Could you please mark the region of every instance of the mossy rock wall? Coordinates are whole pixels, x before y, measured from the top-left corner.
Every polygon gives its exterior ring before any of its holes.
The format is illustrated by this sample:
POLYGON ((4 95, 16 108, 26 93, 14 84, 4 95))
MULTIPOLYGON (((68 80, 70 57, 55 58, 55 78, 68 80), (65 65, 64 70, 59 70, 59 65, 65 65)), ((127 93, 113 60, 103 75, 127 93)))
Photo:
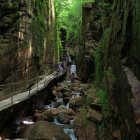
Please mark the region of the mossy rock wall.
MULTIPOLYGON (((113 73, 115 77, 115 85, 114 90, 110 95, 110 96, 114 102, 114 105, 117 106, 119 112, 120 122, 121 122, 120 126, 121 132, 121 136, 123 140, 127 139, 128 140, 135 140, 136 132, 135 127, 134 112, 131 103, 132 96, 126 75, 123 69, 123 66, 122 59, 126 58, 128 62, 132 53, 131 48, 133 51, 134 47, 132 49, 131 46, 132 41, 133 43, 132 34, 133 29, 134 31, 133 24, 133 17, 132 12, 133 14, 135 4, 130 0, 125 1, 121 0, 116 0, 114 4, 113 11, 110 28, 111 30, 109 37, 109 42, 105 45, 104 56, 104 62, 103 60, 104 65, 104 69, 107 69, 108 66, 111 66, 113 73)), ((129 64, 126 61, 124 65, 125 65, 129 64)))
POLYGON ((131 27, 128 23, 128 30, 129 32, 128 37, 128 41, 127 39, 129 46, 128 44, 130 52, 128 55, 130 56, 129 59, 129 63, 131 67, 132 68, 134 73, 137 75, 138 79, 140 79, 140 73, 139 75, 140 71, 140 1, 134 0, 133 3, 134 7, 132 8, 134 9, 129 12, 129 22, 131 23, 131 27))
POLYGON ((29 0, 2 0, 0 3, 0 15, 1 19, 0 24, 0 75, 0 81, 6 80, 6 82, 16 81, 20 80, 24 78, 31 78, 35 77, 37 72, 42 70, 45 66, 45 64, 49 63, 54 61, 54 47, 55 35, 54 37, 55 29, 54 27, 55 23, 55 16, 53 0, 33 0, 35 1, 29 0))
MULTIPOLYGON (((93 58, 93 63, 92 61, 85 67, 81 65, 85 70, 79 74, 86 76, 88 80, 89 73, 87 69, 90 69, 90 65, 94 65, 93 71, 94 79, 97 83, 99 87, 102 87, 107 89, 109 95, 109 99, 112 106, 112 109, 114 113, 113 119, 116 122, 112 122, 113 124, 113 128, 115 127, 121 131, 122 140, 135 140, 136 134, 135 122, 134 117, 134 112, 131 103, 132 95, 125 72, 122 65, 127 65, 133 68, 134 74, 135 72, 139 78, 139 40, 140 24, 139 6, 140 2, 136 1, 129 0, 125 0, 103 1, 104 0, 96 1, 91 5, 90 13, 88 19, 83 22, 84 30, 82 45, 83 45, 83 54, 81 57, 85 60, 81 62, 86 61, 87 55, 86 53, 89 48, 90 41, 92 41, 90 48, 91 51, 93 48, 93 55, 89 58, 93 58), (127 59, 126 60, 125 64, 121 63, 123 59, 127 59), (108 72, 108 69, 111 69, 111 73, 108 72), (114 80, 112 80, 112 75, 113 73, 114 80), (88 34, 90 34, 90 37, 87 37, 88 34), (118 114, 118 116, 115 115, 118 114)), ((87 63, 84 64, 87 65, 87 63)))

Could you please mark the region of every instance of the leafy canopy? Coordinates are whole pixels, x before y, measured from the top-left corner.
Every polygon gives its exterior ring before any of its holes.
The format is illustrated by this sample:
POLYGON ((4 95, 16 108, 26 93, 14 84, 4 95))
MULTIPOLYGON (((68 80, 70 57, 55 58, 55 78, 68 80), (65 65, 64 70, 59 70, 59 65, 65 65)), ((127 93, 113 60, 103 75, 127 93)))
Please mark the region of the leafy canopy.
POLYGON ((78 38, 80 27, 82 19, 82 4, 86 2, 92 2, 95 0, 62 0, 64 1, 60 0, 55 0, 55 7, 56 11, 57 25, 58 23, 60 28, 62 27, 66 28, 67 34, 67 41, 71 42, 77 40, 78 38))

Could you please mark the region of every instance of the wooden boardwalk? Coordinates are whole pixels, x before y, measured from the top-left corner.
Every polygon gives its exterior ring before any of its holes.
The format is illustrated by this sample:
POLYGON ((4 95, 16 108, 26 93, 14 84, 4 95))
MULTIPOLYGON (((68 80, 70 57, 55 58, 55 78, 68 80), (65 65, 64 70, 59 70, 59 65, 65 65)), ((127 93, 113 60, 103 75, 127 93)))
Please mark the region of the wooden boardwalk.
POLYGON ((5 109, 21 102, 29 98, 33 95, 39 91, 40 91, 46 87, 50 82, 56 78, 58 78, 64 74, 65 72, 61 74, 58 74, 55 72, 51 74, 46 76, 43 78, 41 79, 43 80, 38 81, 37 84, 36 84, 29 89, 23 92, 19 93, 16 95, 10 97, 1 101, 0 102, 0 111, 4 110, 5 109))

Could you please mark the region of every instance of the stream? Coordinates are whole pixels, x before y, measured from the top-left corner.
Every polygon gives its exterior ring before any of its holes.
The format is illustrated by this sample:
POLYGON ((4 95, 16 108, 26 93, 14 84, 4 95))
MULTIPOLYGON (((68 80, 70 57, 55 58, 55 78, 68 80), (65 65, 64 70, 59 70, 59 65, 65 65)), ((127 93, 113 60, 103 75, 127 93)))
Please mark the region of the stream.
MULTIPOLYGON (((66 110, 69 110, 70 109, 69 104, 69 103, 70 98, 74 98, 78 97, 82 94, 80 92, 72 91, 68 92, 71 93, 71 96, 68 100, 64 101, 64 98, 62 97, 57 96, 60 94, 55 95, 55 98, 49 101, 48 100, 49 104, 45 104, 44 106, 44 110, 48 110, 57 109, 61 107, 62 108, 66 110)), ((63 124, 63 123, 59 121, 58 116, 54 116, 54 120, 53 122, 49 121, 52 123, 56 125, 61 127, 63 129, 64 133, 68 135, 69 136, 71 140, 78 140, 75 134, 74 129, 74 119, 70 119, 69 123, 65 124, 67 123, 63 124)), ((35 123, 37 123, 33 121, 32 117, 29 116, 29 117, 22 118, 22 120, 20 119, 19 121, 17 118, 16 122, 17 126, 18 126, 15 132, 17 135, 20 132, 21 124, 27 125, 31 125, 35 123)), ((66 81, 66 82, 69 86, 71 83, 70 81, 66 81)))

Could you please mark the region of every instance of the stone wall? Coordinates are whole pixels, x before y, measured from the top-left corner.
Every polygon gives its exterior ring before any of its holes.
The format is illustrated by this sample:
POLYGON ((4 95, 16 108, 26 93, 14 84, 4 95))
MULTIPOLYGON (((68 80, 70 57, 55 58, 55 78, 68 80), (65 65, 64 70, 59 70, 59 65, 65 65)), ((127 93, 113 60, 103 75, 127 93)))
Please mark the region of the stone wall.
POLYGON ((130 67, 132 68, 134 73, 136 74, 139 79, 140 79, 140 52, 139 54, 140 50, 140 1, 134 0, 133 3, 133 7, 134 5, 133 9, 130 9, 129 12, 128 18, 127 31, 128 36, 127 34, 127 36, 128 40, 127 38, 128 45, 127 50, 129 50, 129 53, 127 55, 130 67))
POLYGON ((42 9, 41 8, 39 4, 40 4, 38 0, 30 1, 32 0, 13 0, 15 1, 9 0, 1 0, 0 3, 0 58, 0 80, 1 82, 6 80, 6 82, 10 82, 17 81, 23 79, 29 79, 35 77, 37 71, 41 71, 45 66, 45 64, 51 61, 52 62, 54 61, 53 57, 54 51, 54 42, 55 40, 54 33, 55 28, 53 28, 55 24, 55 14, 54 9, 53 0, 45 0, 41 2, 46 4, 46 8, 42 9), (42 29, 44 28, 44 31, 47 33, 43 36, 42 43, 43 41, 42 46, 37 45, 35 46, 39 41, 38 42, 39 35, 35 37, 35 34, 32 32, 36 32, 38 31, 41 24, 37 27, 33 29, 32 27, 32 23, 35 19, 39 20, 36 14, 38 9, 38 13, 42 10, 44 11, 44 15, 42 15, 42 19, 45 24, 42 29), (40 51, 40 50, 45 53, 39 55, 40 51), (36 59, 37 54, 39 58, 39 60, 36 60, 36 59))
MULTIPOLYGON (((82 39, 83 53, 81 57, 84 61, 91 60, 89 64, 85 63, 86 67, 82 66, 81 67, 85 68, 83 75, 88 79, 89 77, 89 70, 90 66, 94 64, 94 68, 91 70, 94 75, 94 80, 97 82, 98 86, 107 89, 109 96, 109 100, 111 104, 113 113, 113 126, 120 130, 122 140, 135 140, 136 132, 134 116, 134 112, 131 103, 132 95, 125 72, 124 73, 123 65, 129 65, 140 78, 139 71, 139 30, 140 32, 139 25, 139 9, 138 5, 140 4, 138 1, 126 0, 116 0, 112 1, 112 0, 108 1, 108 0, 104 1, 100 0, 95 2, 91 4, 91 7, 85 6, 84 5, 83 10, 85 11, 83 23, 84 28, 84 32, 82 35, 84 39, 82 39), (90 11, 89 13, 88 8, 90 11)), ((110 135, 107 139, 111 139, 110 135)))
POLYGON ((109 66, 111 66, 113 72, 116 78, 115 82, 116 81, 114 90, 111 96, 112 100, 116 103, 115 104, 118 108, 121 123, 120 127, 122 139, 134 140, 136 135, 135 125, 134 114, 131 103, 132 96, 126 75, 123 68, 123 65, 127 65, 127 60, 130 59, 130 54, 132 53, 130 49, 130 45, 132 40, 132 36, 131 32, 133 28, 132 24, 133 20, 132 15, 134 8, 134 4, 132 0, 125 1, 121 0, 115 0, 114 6, 112 10, 113 10, 112 19, 111 17, 110 33, 108 37, 109 39, 108 43, 105 45, 104 60, 104 68, 106 68, 109 66))

